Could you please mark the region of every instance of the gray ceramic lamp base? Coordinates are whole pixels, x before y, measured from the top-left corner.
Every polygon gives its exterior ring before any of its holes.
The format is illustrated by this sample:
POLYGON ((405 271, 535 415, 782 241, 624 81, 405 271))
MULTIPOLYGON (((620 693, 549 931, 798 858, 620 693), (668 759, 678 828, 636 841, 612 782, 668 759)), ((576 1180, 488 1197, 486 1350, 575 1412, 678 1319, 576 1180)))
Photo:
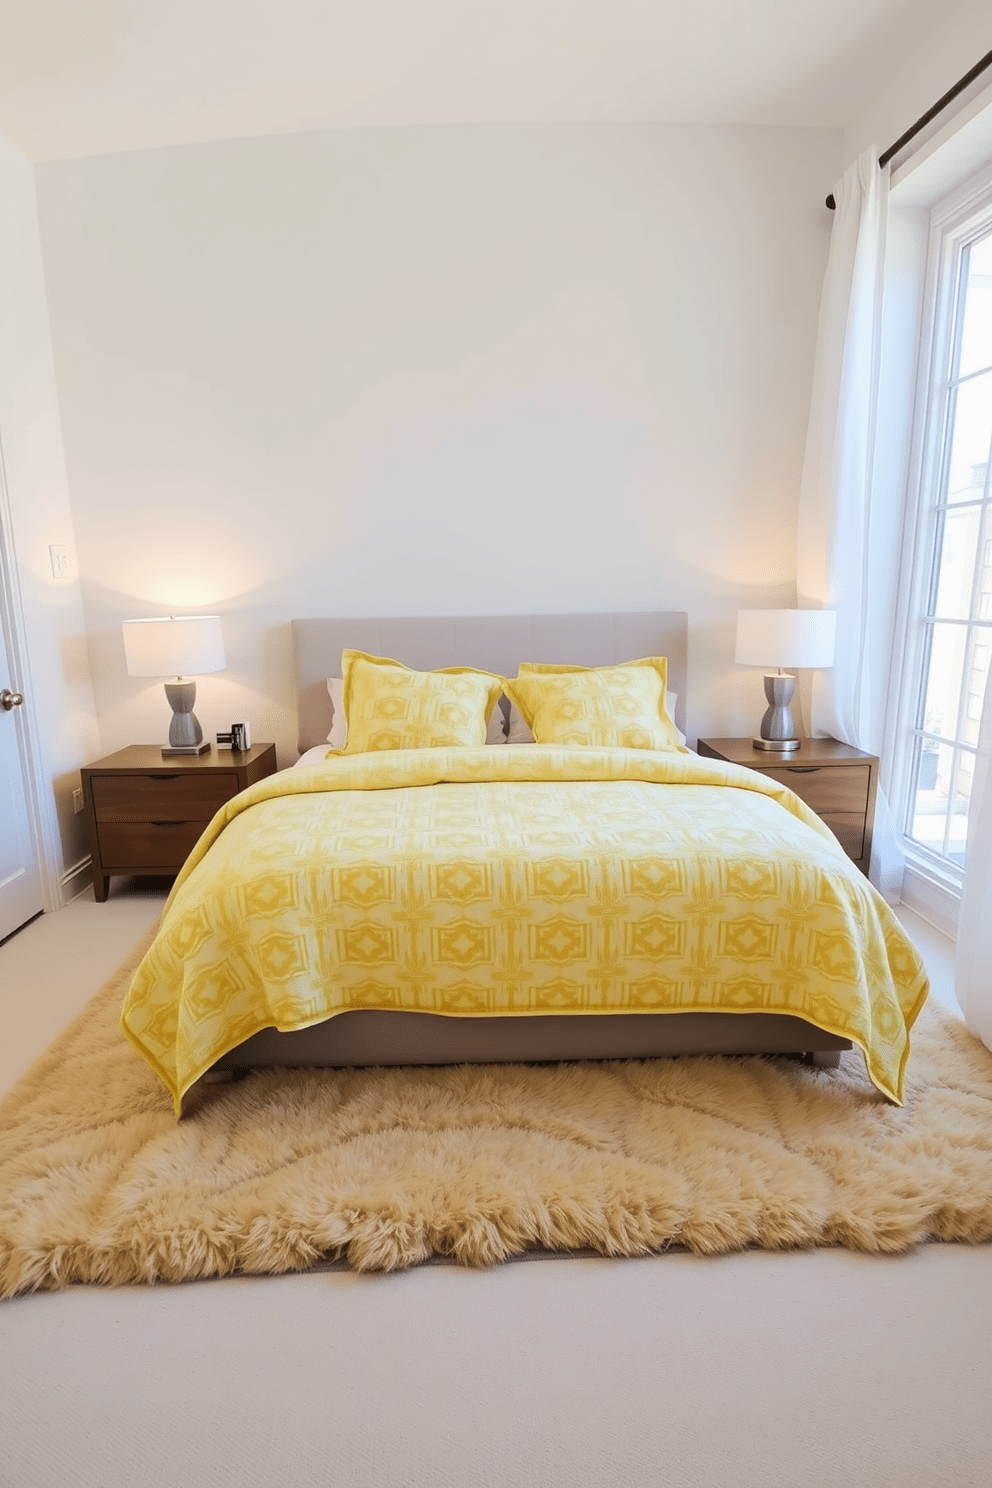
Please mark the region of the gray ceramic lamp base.
POLYGON ((796 735, 795 724, 790 707, 796 678, 790 674, 766 674, 764 678, 764 690, 769 706, 762 718, 759 729, 759 736, 752 739, 753 747, 770 752, 791 753, 800 748, 800 740, 796 735))
POLYGON ((196 683, 192 680, 179 680, 165 683, 165 692, 173 712, 169 733, 169 745, 161 747, 163 757, 198 755, 208 751, 210 747, 209 741, 204 742, 201 726, 192 711, 196 692, 196 683))

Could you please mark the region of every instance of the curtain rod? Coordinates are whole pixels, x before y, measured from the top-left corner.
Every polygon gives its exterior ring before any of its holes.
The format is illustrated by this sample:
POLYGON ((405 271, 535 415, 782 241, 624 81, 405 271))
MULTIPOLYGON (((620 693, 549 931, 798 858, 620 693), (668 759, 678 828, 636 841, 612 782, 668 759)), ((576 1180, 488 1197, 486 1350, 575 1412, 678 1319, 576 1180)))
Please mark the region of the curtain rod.
MULTIPOLYGON (((929 109, 908 128, 879 158, 879 167, 883 168, 895 155, 919 133, 962 92, 986 70, 992 65, 992 51, 990 51, 960 79, 929 109)), ((830 210, 834 210, 836 205, 835 199, 832 192, 825 198, 825 204, 830 210)))

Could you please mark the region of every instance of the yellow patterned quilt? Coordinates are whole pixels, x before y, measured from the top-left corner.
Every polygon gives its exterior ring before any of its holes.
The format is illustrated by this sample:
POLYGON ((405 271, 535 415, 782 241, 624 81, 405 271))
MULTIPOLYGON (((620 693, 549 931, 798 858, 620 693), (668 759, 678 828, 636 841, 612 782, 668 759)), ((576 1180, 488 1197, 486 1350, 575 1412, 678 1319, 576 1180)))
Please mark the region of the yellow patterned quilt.
POLYGON ((794 1013, 861 1046, 871 1078, 888 1097, 901 1102, 910 1030, 928 991, 923 964, 888 907, 844 854, 833 835, 795 795, 754 771, 680 751, 507 746, 377 752, 281 772, 242 792, 214 817, 174 885, 156 938, 134 977, 122 1014, 123 1031, 167 1085, 179 1113, 182 1094, 224 1053, 263 1027, 296 1030, 353 1008, 388 1008, 464 1016, 724 1010, 794 1013))

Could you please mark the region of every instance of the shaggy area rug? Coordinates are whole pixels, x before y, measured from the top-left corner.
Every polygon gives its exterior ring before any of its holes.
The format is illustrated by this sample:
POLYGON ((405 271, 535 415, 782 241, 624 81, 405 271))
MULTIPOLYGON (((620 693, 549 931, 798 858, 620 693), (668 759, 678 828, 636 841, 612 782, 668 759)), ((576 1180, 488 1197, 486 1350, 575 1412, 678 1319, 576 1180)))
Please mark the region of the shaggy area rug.
POLYGON ((361 1270, 393 1270, 440 1256, 478 1267, 530 1251, 590 1249, 612 1256, 634 1256, 676 1245, 706 1255, 746 1247, 844 1246, 870 1252, 900 1252, 926 1240, 977 1242, 992 1239, 992 1055, 939 1007, 926 1008, 914 1031, 905 1108, 892 1107, 870 1084, 857 1049, 833 1072, 781 1058, 696 1058, 562 1065, 265 1072, 202 1091, 188 1117, 176 1122, 167 1093, 117 1029, 133 956, 0 1105, 0 1297, 75 1282, 115 1284, 295 1270, 340 1257, 361 1270))

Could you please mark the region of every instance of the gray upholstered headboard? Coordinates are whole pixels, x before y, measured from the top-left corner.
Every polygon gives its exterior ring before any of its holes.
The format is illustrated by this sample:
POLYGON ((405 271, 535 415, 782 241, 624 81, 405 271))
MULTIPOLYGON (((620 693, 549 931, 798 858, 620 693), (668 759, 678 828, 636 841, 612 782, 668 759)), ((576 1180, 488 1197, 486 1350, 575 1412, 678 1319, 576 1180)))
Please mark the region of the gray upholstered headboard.
POLYGON ((687 654, 687 615, 683 612, 635 612, 611 614, 508 616, 345 618, 300 619, 292 621, 298 706, 299 748, 301 752, 325 742, 331 723, 331 706, 325 680, 341 674, 341 651, 347 647, 395 659, 419 670, 464 664, 514 677, 520 661, 549 662, 583 665, 608 665, 651 655, 667 656, 669 688, 679 694, 675 720, 684 731, 687 654))

